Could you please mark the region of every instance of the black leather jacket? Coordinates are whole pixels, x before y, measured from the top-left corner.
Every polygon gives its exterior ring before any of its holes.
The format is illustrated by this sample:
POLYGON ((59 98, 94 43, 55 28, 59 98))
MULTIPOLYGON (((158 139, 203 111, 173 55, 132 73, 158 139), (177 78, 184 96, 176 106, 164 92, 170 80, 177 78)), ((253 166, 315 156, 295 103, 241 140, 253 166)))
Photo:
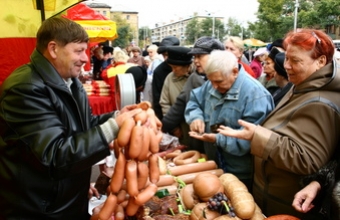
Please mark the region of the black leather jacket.
POLYGON ((88 192, 92 165, 104 158, 110 154, 107 141, 98 125, 104 122, 113 115, 113 113, 97 116, 93 116, 90 109, 86 93, 78 79, 72 77, 71 93, 64 81, 49 62, 38 51, 34 51, 31 56, 31 63, 22 66, 15 70, 0 87, 0 179, 1 186, 0 193, 0 219, 88 219, 88 192))

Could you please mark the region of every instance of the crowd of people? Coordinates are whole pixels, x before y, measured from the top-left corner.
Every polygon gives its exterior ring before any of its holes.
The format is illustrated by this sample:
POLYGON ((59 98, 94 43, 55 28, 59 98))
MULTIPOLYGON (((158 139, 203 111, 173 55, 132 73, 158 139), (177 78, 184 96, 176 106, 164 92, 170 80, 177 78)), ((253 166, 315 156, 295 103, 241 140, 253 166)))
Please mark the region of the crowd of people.
MULTIPOLYGON (((178 137, 181 143, 187 145, 187 150, 197 150, 205 154, 227 173, 233 173, 247 186, 264 215, 288 214, 303 219, 339 219, 340 199, 339 166, 340 120, 340 69, 332 40, 322 31, 314 29, 301 29, 297 32, 292 31, 266 47, 254 52, 254 60, 247 60, 241 38, 231 36, 222 43, 217 39, 205 36, 198 39, 192 48, 180 46, 177 37, 168 36, 159 43, 150 45, 145 56, 139 47, 132 47, 130 52, 102 45, 93 49, 93 78, 108 80, 119 74, 133 73, 136 87, 136 103, 145 100, 149 100, 163 125, 162 131, 178 137)), ((83 65, 88 61, 86 51, 89 39, 84 29, 73 21, 63 18, 53 17, 44 21, 37 34, 37 45, 30 58, 30 63, 17 68, 1 85, 0 96, 1 107, 0 112, 0 180, 2 187, 0 193, 1 219, 89 219, 88 206, 88 196, 98 192, 90 185, 91 167, 107 156, 113 148, 113 143, 123 122, 141 111, 135 104, 127 106, 120 110, 96 116, 92 114, 86 94, 78 78, 83 65)))

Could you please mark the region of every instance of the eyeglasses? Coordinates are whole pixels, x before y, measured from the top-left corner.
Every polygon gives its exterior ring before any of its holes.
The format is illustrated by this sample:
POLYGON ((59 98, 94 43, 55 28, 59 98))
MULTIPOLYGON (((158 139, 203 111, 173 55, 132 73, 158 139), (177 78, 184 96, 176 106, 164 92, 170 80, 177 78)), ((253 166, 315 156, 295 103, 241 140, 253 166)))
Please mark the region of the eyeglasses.
POLYGON ((316 32, 312 32, 312 36, 316 38, 317 42, 320 44, 321 43, 321 39, 314 33, 316 32))

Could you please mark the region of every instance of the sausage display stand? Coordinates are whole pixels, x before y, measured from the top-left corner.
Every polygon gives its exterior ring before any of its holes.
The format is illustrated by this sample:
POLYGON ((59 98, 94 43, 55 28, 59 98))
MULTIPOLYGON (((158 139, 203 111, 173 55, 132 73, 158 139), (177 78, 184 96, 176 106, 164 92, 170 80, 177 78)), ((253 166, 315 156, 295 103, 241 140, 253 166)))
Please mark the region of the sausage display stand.
MULTIPOLYGON (((110 171, 106 173, 108 180, 105 186, 107 197, 102 204, 93 209, 91 220, 106 220, 110 219, 121 220, 125 219, 132 220, 138 219, 157 220, 179 219, 184 220, 204 219, 209 220, 240 220, 244 219, 257 220, 264 220, 265 216, 255 202, 253 196, 249 193, 247 188, 235 175, 223 172, 223 170, 218 168, 216 163, 197 151, 185 151, 181 144, 165 151, 160 152, 162 139, 165 135, 161 132, 161 123, 155 115, 150 103, 142 102, 137 105, 144 110, 131 118, 125 120, 114 142, 114 152, 117 159, 115 166, 110 171)), ((120 85, 125 85, 121 79, 120 85)), ((120 97, 122 98, 122 90, 120 90, 120 97)), ((124 103, 120 102, 122 108, 124 103)), ((285 219, 295 219, 293 218, 281 218, 285 219)))

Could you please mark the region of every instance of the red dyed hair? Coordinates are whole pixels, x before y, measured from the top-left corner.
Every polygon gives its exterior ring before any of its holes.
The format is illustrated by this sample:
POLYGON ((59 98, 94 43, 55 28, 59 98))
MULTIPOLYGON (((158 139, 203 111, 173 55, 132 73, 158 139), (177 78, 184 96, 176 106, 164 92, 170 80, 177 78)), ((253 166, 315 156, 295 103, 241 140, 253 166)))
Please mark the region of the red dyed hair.
POLYGON ((284 49, 286 50, 288 45, 292 45, 297 46, 307 51, 312 51, 311 56, 312 59, 316 59, 322 55, 326 56, 327 62, 325 63, 329 63, 332 62, 335 49, 334 45, 330 37, 322 31, 314 29, 300 29, 296 32, 292 31, 286 34, 283 44, 284 49))

